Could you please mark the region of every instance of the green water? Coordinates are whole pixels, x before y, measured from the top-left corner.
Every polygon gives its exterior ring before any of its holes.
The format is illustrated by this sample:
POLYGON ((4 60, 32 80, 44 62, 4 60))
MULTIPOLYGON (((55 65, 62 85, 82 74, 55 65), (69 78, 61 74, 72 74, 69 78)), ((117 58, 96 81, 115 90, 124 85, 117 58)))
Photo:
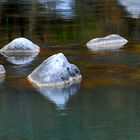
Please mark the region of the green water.
POLYGON ((21 65, 15 65, 8 61, 9 59, 1 55, 0 58, 0 64, 3 64, 7 73, 4 81, 0 83, 0 140, 113 140, 136 140, 140 139, 140 66, 140 20, 137 13, 131 15, 123 5, 116 0, 75 0, 71 0, 60 2, 56 1, 52 2, 51 0, 45 2, 37 0, 33 2, 25 0, 10 1, 2 0, 0 3, 0 42, 1 48, 15 38, 22 36, 32 40, 32 41, 40 46, 41 50, 40 54, 27 64, 21 65), (70 62, 76 64, 79 68, 83 77, 81 84, 77 87, 63 90, 63 93, 54 90, 52 95, 50 91, 40 92, 33 88, 26 78, 41 62, 53 54, 63 52, 70 62), (98 52, 92 52, 86 48, 85 43, 93 38, 105 36, 116 32, 130 41, 121 50, 98 52))

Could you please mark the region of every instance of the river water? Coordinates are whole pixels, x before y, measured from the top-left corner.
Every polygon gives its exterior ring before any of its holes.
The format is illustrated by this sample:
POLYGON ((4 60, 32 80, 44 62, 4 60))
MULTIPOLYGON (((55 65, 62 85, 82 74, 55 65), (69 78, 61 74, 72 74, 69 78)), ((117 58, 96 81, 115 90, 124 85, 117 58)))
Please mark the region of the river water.
POLYGON ((0 40, 1 48, 14 39, 21 36, 29 39, 40 46, 41 50, 38 56, 29 58, 9 57, 0 56, 0 64, 4 65, 6 72, 5 78, 1 79, 0 88, 0 140, 87 140, 136 140, 140 139, 140 64, 140 2, 137 0, 54 0, 36 0, 33 2, 25 0, 0 0, 0 40), (47 58, 52 55, 60 52, 64 53, 70 62, 76 64, 79 68, 83 77, 82 81, 80 85, 74 85, 68 88, 51 90, 45 89, 38 90, 33 88, 31 84, 27 80, 27 76, 41 63, 47 58), (121 50, 93 52, 89 51, 85 45, 91 38, 101 37, 114 33, 122 36, 129 41, 121 50), (18 62, 25 63, 21 65, 17 65, 18 62))

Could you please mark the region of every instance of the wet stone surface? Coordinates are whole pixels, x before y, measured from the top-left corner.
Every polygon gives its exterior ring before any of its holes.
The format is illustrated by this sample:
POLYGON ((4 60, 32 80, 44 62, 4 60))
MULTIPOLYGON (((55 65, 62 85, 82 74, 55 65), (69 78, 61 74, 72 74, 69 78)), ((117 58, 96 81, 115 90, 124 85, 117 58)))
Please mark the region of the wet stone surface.
POLYGON ((5 46, 0 50, 1 53, 7 53, 5 54, 9 53, 7 54, 11 53, 9 54, 14 53, 19 53, 17 52, 22 53, 30 53, 39 52, 40 48, 39 50, 39 47, 29 40, 25 38, 20 37, 20 38, 15 39, 5 46))
POLYGON ((34 85, 39 86, 51 86, 66 85, 80 80, 82 76, 81 77, 80 71, 77 67, 76 65, 72 64, 69 63, 66 58, 62 53, 60 53, 52 56, 47 59, 31 73, 28 77, 29 81, 34 85))
POLYGON ((115 34, 111 34, 113 35, 109 35, 105 37, 100 38, 96 38, 91 40, 87 43, 87 47, 92 50, 95 51, 101 50, 104 49, 118 49, 123 47, 123 45, 125 45, 128 41, 119 35, 115 34))

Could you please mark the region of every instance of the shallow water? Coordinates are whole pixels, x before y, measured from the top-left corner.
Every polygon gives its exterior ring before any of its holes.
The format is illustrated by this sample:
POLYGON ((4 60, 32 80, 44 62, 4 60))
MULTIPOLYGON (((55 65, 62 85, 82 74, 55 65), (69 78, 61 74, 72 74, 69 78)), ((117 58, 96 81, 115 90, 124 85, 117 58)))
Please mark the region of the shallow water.
MULTIPOLYGON (((11 62, 11 58, 0 56, 0 64, 3 64, 7 72, 5 78, 0 79, 0 140, 7 140, 13 139, 22 140, 67 140, 91 140, 95 139, 100 140, 110 140, 114 139, 125 140, 136 140, 140 139, 140 101, 139 103, 140 95, 140 23, 139 12, 131 12, 130 14, 126 4, 119 2, 122 0, 93 0, 71 0, 65 1, 37 0, 33 2, 25 0, 10 1, 6 0, 0 1, 0 41, 2 47, 17 37, 23 36, 30 39, 41 47, 41 51, 38 57, 23 59, 24 65, 17 65, 11 62), (41 62, 53 54, 63 52, 70 62, 76 64, 79 68, 83 77, 82 81, 80 85, 60 90, 59 89, 47 91, 40 90, 35 90, 26 78, 41 62), (92 38, 102 37, 113 33, 117 33, 130 41, 123 49, 111 51, 92 52, 86 48, 85 44, 92 38)), ((18 58, 14 58, 14 62, 17 60, 22 61, 18 58)), ((137 7, 140 2, 135 1, 137 7)), ((133 5, 131 3, 127 5, 133 5)))

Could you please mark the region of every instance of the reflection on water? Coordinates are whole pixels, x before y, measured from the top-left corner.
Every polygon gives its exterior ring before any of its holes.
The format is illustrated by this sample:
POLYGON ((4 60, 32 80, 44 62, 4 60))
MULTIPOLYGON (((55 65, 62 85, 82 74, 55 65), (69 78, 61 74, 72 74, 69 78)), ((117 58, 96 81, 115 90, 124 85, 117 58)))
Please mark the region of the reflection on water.
POLYGON ((0 75, 0 84, 4 82, 5 78, 5 75, 0 75))
MULTIPOLYGON (((96 139, 103 140, 110 140, 114 139, 125 140, 125 139, 136 140, 140 139, 140 101, 140 62, 140 18, 133 18, 127 7, 133 7, 137 10, 139 4, 139 0, 134 0, 132 5, 131 0, 122 0, 123 3, 127 3, 127 6, 120 3, 120 0, 65 0, 37 0, 33 1, 25 0, 2 0, 0 3, 0 20, 1 48, 9 42, 18 37, 23 37, 28 38, 39 45, 41 49, 40 55, 33 62, 31 58, 7 57, 0 56, 0 63, 6 68, 6 76, 4 81, 0 85, 0 139, 5 140, 15 139, 26 140, 67 140, 84 140, 86 139, 91 140, 96 139), (79 90, 75 87, 71 87, 64 89, 41 89, 37 92, 26 79, 29 74, 44 60, 50 56, 60 52, 64 53, 67 57, 69 61, 78 66, 81 72, 83 79, 79 90), (84 44, 90 39, 109 35, 114 33, 120 35, 128 40, 128 44, 122 49, 109 52, 108 51, 95 53, 89 51, 84 44), (14 64, 22 64, 28 61, 28 65, 11 65, 14 64), (75 96, 70 96, 75 93, 75 96), (9 64, 7 60, 11 61, 9 64), (66 109, 60 109, 61 107, 66 109), (48 98, 47 100, 44 96, 48 98)), ((135 16, 139 15, 136 11, 135 16)))
POLYGON ((76 94, 76 93, 78 90, 80 86, 80 83, 76 83, 78 84, 73 84, 67 87, 64 87, 60 88, 62 87, 50 88, 41 87, 37 89, 42 95, 48 98, 48 99, 54 103, 55 103, 59 110, 60 109, 64 109, 65 107, 65 105, 68 101, 70 97, 71 96, 75 94, 76 94))
POLYGON ((140 18, 140 1, 138 0, 118 0, 118 1, 121 5, 125 7, 125 9, 132 18, 140 18))
POLYGON ((38 54, 39 52, 29 55, 23 54, 16 54, 18 53, 11 55, 7 55, 3 53, 2 55, 6 58, 6 60, 12 64, 18 65, 22 65, 29 64, 33 61, 38 54))
POLYGON ((68 20, 73 19, 74 15, 74 4, 75 4, 74 0, 40 0, 40 1, 44 6, 45 4, 46 10, 46 14, 49 14, 50 13, 54 15, 55 14, 56 14, 63 19, 67 19, 68 20))
POLYGON ((21 57, 23 56, 19 57, 21 56, 16 57, 14 56, 9 56, 11 57, 7 57, 7 61, 8 61, 13 64, 18 65, 30 64, 35 58, 36 57, 29 56, 31 57, 27 56, 29 57, 21 57))

